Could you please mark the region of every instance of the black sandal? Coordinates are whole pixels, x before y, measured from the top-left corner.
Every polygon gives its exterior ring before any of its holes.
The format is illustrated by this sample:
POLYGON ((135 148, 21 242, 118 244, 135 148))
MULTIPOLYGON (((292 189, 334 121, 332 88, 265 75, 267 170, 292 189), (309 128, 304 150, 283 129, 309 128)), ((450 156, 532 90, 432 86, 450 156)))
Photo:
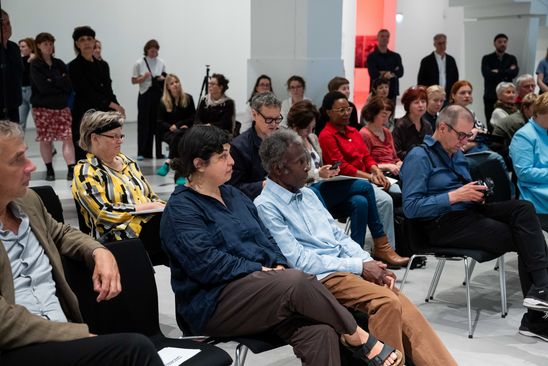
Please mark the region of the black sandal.
POLYGON ((361 360, 366 362, 367 366, 383 366, 384 363, 393 352, 397 357, 392 365, 393 366, 399 366, 403 358, 401 352, 395 349, 391 346, 387 344, 383 344, 381 351, 375 356, 371 360, 367 357, 371 352, 372 348, 376 345, 378 341, 373 335, 369 334, 367 342, 359 346, 355 346, 349 345, 341 335, 341 343, 351 352, 353 357, 361 360))

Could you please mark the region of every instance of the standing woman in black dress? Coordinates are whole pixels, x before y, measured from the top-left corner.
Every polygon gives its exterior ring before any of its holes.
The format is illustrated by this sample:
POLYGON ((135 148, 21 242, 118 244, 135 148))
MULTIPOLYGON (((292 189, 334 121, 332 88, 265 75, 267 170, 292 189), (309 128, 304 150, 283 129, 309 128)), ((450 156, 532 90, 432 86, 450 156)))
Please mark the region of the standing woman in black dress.
POLYGON ((93 55, 95 43, 95 32, 90 26, 81 26, 75 28, 72 36, 74 43, 74 47, 77 57, 69 63, 69 74, 75 94, 74 103, 72 110, 72 133, 75 149, 76 161, 85 158, 85 151, 80 148, 78 144, 80 136, 80 126, 82 117, 85 112, 90 109, 94 109, 100 111, 116 111, 125 116, 124 107, 120 106, 112 89, 112 82, 108 64, 104 61, 96 59, 93 55))

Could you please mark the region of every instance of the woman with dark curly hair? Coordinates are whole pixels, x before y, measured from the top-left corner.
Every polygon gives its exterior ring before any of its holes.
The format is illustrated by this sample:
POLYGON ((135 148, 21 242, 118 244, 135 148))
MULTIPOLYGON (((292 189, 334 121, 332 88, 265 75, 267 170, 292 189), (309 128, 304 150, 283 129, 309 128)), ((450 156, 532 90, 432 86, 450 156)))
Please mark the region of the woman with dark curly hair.
POLYGON ((235 122, 235 102, 225 94, 229 87, 229 81, 223 74, 215 73, 209 78, 208 85, 208 92, 200 101, 196 113, 195 124, 210 124, 220 128, 226 131, 232 136, 234 132, 235 122))

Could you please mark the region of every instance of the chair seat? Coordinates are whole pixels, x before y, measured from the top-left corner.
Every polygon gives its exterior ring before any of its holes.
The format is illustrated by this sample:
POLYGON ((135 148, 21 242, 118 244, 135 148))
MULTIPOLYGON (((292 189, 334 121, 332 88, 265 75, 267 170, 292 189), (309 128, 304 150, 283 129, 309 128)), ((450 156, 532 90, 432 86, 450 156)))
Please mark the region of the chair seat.
POLYGON ((423 250, 424 253, 431 253, 438 257, 468 257, 473 259, 480 263, 489 261, 500 257, 500 254, 496 254, 494 253, 481 250, 473 249, 466 248, 466 249, 453 248, 435 247, 428 247, 423 250))

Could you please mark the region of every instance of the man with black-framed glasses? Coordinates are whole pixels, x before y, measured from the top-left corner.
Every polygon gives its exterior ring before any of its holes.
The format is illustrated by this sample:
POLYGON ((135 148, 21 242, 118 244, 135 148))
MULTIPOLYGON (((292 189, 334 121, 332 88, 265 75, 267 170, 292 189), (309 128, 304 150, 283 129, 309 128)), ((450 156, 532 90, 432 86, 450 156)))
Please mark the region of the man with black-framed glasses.
POLYGON ((243 133, 235 138, 231 143, 231 153, 234 163, 232 177, 228 183, 238 188, 252 199, 258 196, 261 192, 266 181, 267 174, 262 165, 259 155, 259 149, 263 140, 278 129, 283 120, 281 113, 281 102, 272 92, 266 92, 254 96, 251 102, 251 109, 253 121, 251 127, 243 133))
POLYGON ((407 218, 421 220, 430 241, 438 246, 477 249, 501 255, 507 252, 517 252, 519 257, 519 272, 522 291, 525 298, 523 304, 529 310, 523 317, 519 331, 523 335, 535 337, 548 341, 548 320, 543 318, 544 312, 548 310, 548 260, 546 243, 533 206, 530 202, 514 200, 501 201, 485 203, 484 192, 487 188, 472 181, 466 160, 462 148, 472 136, 471 132, 474 126, 474 117, 466 108, 456 105, 451 105, 442 110, 437 121, 436 130, 432 136, 426 136, 423 145, 415 147, 406 157, 399 174, 403 184, 402 188, 404 213, 407 218))

